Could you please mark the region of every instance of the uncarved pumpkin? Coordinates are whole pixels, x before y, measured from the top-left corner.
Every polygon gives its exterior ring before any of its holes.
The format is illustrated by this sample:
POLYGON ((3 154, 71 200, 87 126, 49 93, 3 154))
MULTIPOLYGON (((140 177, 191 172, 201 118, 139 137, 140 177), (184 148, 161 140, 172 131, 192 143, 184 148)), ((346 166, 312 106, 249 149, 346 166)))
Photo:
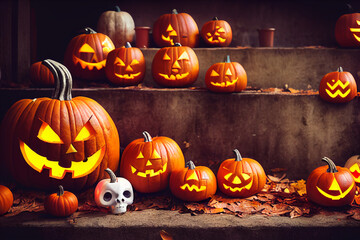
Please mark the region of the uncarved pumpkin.
POLYGON ((54 85, 54 78, 50 70, 42 64, 41 60, 40 62, 33 63, 30 68, 30 79, 32 83, 34 86, 45 87, 53 87, 54 85))
POLYGON ((178 13, 176 9, 173 9, 172 13, 163 15, 159 17, 156 21, 153 26, 153 32, 152 36, 157 46, 162 47, 172 46, 176 43, 180 43, 181 45, 186 46, 193 48, 198 46, 199 40, 199 32, 198 27, 195 21, 189 14, 185 13, 178 13))
POLYGON ((1 125, 0 168, 4 174, 9 173, 13 179, 24 185, 32 188, 53 189, 59 185, 63 185, 67 189, 79 190, 91 186, 104 177, 104 169, 109 168, 115 171, 119 164, 120 146, 118 132, 112 119, 102 106, 92 99, 80 96, 73 98, 71 94, 72 82, 71 74, 63 65, 51 60, 42 61, 52 72, 55 77, 56 86, 52 98, 23 99, 13 104, 6 114, 1 125))
POLYGON ((13 204, 13 195, 10 189, 5 186, 1 185, 0 186, 0 216, 8 212, 11 207, 13 204))
POLYGON ((57 193, 54 193, 46 197, 44 201, 44 207, 46 212, 54 216, 59 217, 65 217, 69 216, 75 212, 78 208, 78 200, 76 196, 71 192, 67 191, 64 191, 64 188, 60 185, 57 193))
POLYGON ((110 37, 114 44, 116 48, 121 48, 119 47, 125 46, 126 42, 132 42, 134 38, 135 34, 135 24, 133 19, 130 14, 124 11, 121 11, 119 7, 115 5, 115 11, 107 11, 101 14, 97 24, 97 31, 106 35, 110 37))

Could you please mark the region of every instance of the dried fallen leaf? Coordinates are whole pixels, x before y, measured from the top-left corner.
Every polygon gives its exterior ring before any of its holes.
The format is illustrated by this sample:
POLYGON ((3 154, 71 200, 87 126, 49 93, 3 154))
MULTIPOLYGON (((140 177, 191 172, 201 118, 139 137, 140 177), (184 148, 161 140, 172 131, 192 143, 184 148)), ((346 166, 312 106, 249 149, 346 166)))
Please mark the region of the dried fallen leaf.
POLYGON ((306 194, 306 181, 302 179, 295 182, 296 183, 291 183, 290 185, 295 188, 296 192, 301 196, 305 194, 306 194))

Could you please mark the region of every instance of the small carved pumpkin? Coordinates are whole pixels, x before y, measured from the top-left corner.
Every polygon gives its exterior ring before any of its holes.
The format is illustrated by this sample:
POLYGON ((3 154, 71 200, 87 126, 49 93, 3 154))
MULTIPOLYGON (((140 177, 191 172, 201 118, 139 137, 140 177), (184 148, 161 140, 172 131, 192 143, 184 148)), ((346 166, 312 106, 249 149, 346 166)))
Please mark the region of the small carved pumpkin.
POLYGON ((168 187, 169 178, 172 171, 180 169, 184 166, 184 157, 180 148, 176 142, 170 138, 161 136, 152 138, 148 132, 143 131, 144 138, 134 140, 126 147, 121 157, 120 174, 122 176, 130 181, 135 190, 145 193, 149 193, 161 191, 168 187))
POLYGON ((60 185, 57 193, 54 193, 46 197, 44 201, 44 205, 45 211, 51 215, 58 217, 66 217, 72 215, 78 208, 78 200, 76 196, 72 193, 68 191, 64 191, 64 188, 60 185))
POLYGON ((144 56, 139 48, 132 47, 128 41, 125 47, 117 48, 113 50, 108 54, 106 64, 105 70, 107 78, 114 84, 121 86, 138 85, 144 78, 146 69, 144 56))
POLYGON ((344 168, 348 168, 352 175, 357 185, 360 185, 360 155, 356 155, 351 157, 350 157, 345 164, 344 168))
POLYGON ((30 79, 33 85, 34 84, 35 86, 44 87, 53 87, 54 85, 54 78, 51 72, 47 67, 43 65, 41 61, 39 62, 33 63, 30 68, 30 79))
POLYGON ((101 14, 97 24, 97 31, 106 35, 110 37, 116 48, 121 48, 119 47, 125 46, 126 42, 132 42, 135 35, 135 24, 133 19, 130 14, 124 11, 121 11, 119 7, 115 5, 115 11, 107 11, 101 14))
POLYGON ((70 72, 62 65, 52 60, 44 60, 43 62, 51 71, 55 78, 56 85, 53 98, 22 99, 12 105, 5 116, 1 125, 0 144, 0 154, 4 157, 0 158, 0 169, 11 175, 13 179, 26 186, 34 188, 49 189, 62 185, 66 188, 78 190, 92 186, 103 177, 105 167, 116 171, 119 161, 120 149, 118 131, 112 119, 102 106, 92 99, 85 97, 78 97, 72 98, 71 92, 72 86, 72 80, 70 72))
POLYGON ((199 41, 199 32, 198 27, 195 21, 189 14, 185 13, 178 13, 174 8, 171 14, 165 14, 159 17, 154 24, 153 29, 153 33, 152 35, 155 43, 160 47, 172 46, 176 43, 180 43, 181 45, 186 46, 193 48, 197 46, 199 41))
POLYGON ((206 199, 210 197, 216 193, 217 187, 216 178, 213 172, 208 167, 202 166, 198 166, 196 167, 192 161, 186 163, 185 168, 175 171, 171 174, 169 186, 172 193, 176 197, 185 201, 201 201, 206 199))
POLYGON ((10 189, 5 186, 1 185, 0 186, 0 216, 8 212, 11 207, 13 204, 13 195, 10 189))
POLYGON ((179 45, 177 42, 174 46, 161 48, 155 55, 152 64, 152 75, 155 82, 163 86, 170 87, 183 87, 188 86, 195 82, 198 76, 199 72, 199 64, 198 59, 194 51, 189 47, 179 45))
POLYGON ((207 71, 205 75, 205 82, 206 86, 210 91, 217 92, 240 92, 246 88, 247 84, 247 75, 242 65, 237 62, 231 62, 228 54, 225 61, 225 62, 216 63, 211 66, 207 71))
POLYGON ((85 34, 81 34, 73 38, 68 45, 65 53, 64 62, 65 65, 75 77, 87 80, 94 80, 105 79, 105 67, 107 55, 111 51, 115 48, 113 43, 111 39, 107 36, 101 33, 96 32, 90 28, 84 28, 85 34))
POLYGON ((217 175, 218 187, 223 193, 232 197, 238 197, 245 198, 254 195, 262 190, 266 182, 266 175, 262 167, 256 160, 249 158, 242 158, 239 151, 235 148, 234 152, 236 156, 235 158, 225 160, 221 164, 218 171, 217 175))
POLYGON ((310 175, 307 180, 306 186, 307 196, 309 200, 323 206, 341 206, 351 204, 354 199, 355 195, 356 187, 355 182, 352 175, 348 169, 342 167, 336 166, 332 160, 326 157, 321 159, 326 162, 328 166, 323 166, 319 167, 312 171, 310 175))
POLYGON ((321 80, 319 88, 319 93, 320 97, 326 101, 334 103, 342 103, 351 101, 357 94, 357 87, 356 82, 354 78, 350 72, 344 72, 341 66, 336 72, 331 72, 325 75, 321 80))
POLYGON ((227 21, 223 20, 219 20, 216 16, 213 20, 206 22, 203 26, 201 30, 201 36, 207 45, 211 46, 212 47, 224 47, 229 46, 232 40, 232 31, 231 27, 227 21))
POLYGON ((360 47, 360 13, 351 13, 349 14, 345 14, 339 17, 339 18, 336 23, 335 28, 335 37, 338 44, 343 47, 360 47))

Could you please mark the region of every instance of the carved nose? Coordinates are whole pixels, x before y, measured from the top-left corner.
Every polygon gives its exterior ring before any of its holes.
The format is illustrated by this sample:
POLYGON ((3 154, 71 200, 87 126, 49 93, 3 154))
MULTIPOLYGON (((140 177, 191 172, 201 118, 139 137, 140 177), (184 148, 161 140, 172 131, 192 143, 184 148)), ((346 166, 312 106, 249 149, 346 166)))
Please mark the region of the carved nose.
POLYGON ((77 151, 71 143, 66 153, 67 154, 72 153, 76 153, 77 151))

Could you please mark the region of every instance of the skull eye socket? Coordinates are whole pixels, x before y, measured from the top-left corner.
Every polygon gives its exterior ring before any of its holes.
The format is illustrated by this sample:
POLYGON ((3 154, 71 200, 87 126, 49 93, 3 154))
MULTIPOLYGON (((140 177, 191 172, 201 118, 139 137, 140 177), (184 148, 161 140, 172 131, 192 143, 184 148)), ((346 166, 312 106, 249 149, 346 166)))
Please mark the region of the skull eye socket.
POLYGON ((103 197, 104 201, 109 202, 112 198, 112 193, 108 192, 106 192, 103 197))
POLYGON ((130 198, 131 196, 131 192, 127 190, 125 191, 124 191, 123 195, 125 196, 123 197, 130 198))

